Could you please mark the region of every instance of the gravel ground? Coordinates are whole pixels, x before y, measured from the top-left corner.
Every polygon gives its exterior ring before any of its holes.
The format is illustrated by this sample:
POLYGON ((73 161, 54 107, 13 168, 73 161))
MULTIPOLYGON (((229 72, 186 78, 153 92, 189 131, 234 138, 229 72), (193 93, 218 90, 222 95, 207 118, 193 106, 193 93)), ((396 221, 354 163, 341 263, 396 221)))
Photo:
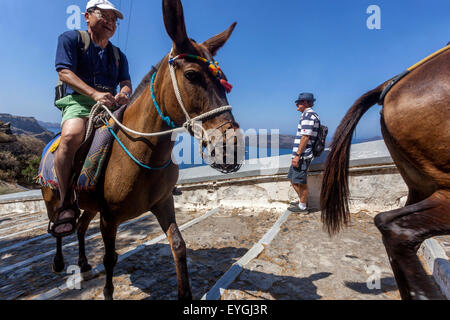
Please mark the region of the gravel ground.
MULTIPOLYGON (((243 213, 236 210, 232 212, 220 212, 201 222, 185 230, 182 234, 188 249, 188 267, 193 296, 194 299, 200 299, 228 269, 232 264, 243 256, 270 228, 278 217, 279 213, 266 212, 255 214, 243 213)), ((177 287, 175 266, 168 242, 163 241, 139 252, 122 262, 116 267, 114 280, 115 290, 115 299, 122 300, 177 300, 177 287)), ((84 300, 103 299, 104 274, 84 284, 82 290, 78 291, 73 290, 62 295, 58 299, 80 299, 84 300)))
POLYGON ((276 238, 260 257, 246 265, 244 271, 240 276, 223 295, 223 300, 240 300, 244 299, 257 300, 331 300, 395 300, 400 299, 395 280, 379 233, 373 223, 373 219, 364 213, 353 215, 351 227, 345 230, 335 238, 330 238, 323 230, 320 221, 320 212, 307 216, 291 215, 276 238), (378 287, 370 289, 367 283, 377 284, 370 277, 378 274, 380 281, 378 287))

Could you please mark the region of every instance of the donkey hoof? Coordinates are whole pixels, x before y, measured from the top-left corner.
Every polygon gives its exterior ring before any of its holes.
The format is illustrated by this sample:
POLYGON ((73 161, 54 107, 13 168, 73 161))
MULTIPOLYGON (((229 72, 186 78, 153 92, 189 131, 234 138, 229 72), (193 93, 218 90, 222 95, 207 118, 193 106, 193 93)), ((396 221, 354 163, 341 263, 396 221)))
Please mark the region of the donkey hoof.
POLYGON ((95 277, 95 275, 93 271, 92 272, 92 268, 88 263, 86 266, 80 269, 81 273, 82 280, 85 281, 89 280, 95 277))
POLYGON ((80 268, 81 273, 86 273, 92 270, 92 266, 89 263, 85 262, 84 263, 80 263, 78 264, 80 268))
POLYGON ((64 271, 65 267, 65 265, 64 261, 56 260, 55 259, 52 265, 52 271, 57 274, 59 274, 64 271))
POLYGON ((104 292, 104 300, 106 301, 110 301, 114 300, 113 295, 113 294, 110 290, 104 289, 103 294, 104 292))
POLYGON ((192 293, 191 292, 187 292, 189 293, 179 294, 178 300, 181 301, 191 301, 193 300, 192 295, 192 293))

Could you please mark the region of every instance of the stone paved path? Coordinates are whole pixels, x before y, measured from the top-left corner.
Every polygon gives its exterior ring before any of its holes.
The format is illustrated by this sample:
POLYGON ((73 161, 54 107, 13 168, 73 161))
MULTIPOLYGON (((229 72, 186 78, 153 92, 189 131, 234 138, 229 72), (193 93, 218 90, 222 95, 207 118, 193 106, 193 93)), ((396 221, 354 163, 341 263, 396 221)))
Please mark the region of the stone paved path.
POLYGON ((345 230, 339 235, 331 239, 323 230, 320 221, 320 212, 306 216, 292 214, 278 235, 262 255, 248 264, 240 276, 223 296, 223 300, 248 299, 262 300, 266 299, 311 300, 323 299, 374 300, 387 299, 391 300, 400 298, 392 272, 378 231, 373 224, 373 219, 364 213, 353 215, 351 228, 345 230), (381 273, 380 289, 369 290, 367 286, 367 280, 373 273, 365 271, 368 266, 381 273))
MULTIPOLYGON (((200 299, 228 269, 232 264, 246 253, 264 234, 274 224, 280 213, 272 212, 263 212, 258 215, 236 211, 228 212, 222 211, 182 232, 185 241, 188 249, 188 268, 191 276, 190 280, 194 299, 200 299)), ((177 299, 177 288, 175 267, 169 245, 166 240, 136 254, 122 262, 115 270, 115 299, 120 299, 140 300, 144 299, 159 300, 168 300, 177 299)), ((103 299, 104 275, 83 285, 83 291, 72 291, 57 298, 60 299, 103 299)))
MULTIPOLYGON (((55 239, 51 237, 45 237, 46 227, 35 232, 33 236, 38 236, 35 241, 29 242, 25 245, 2 253, 0 265, 0 299, 22 299, 45 291, 52 287, 60 286, 65 283, 65 278, 61 275, 54 274, 51 269, 51 265, 54 255, 55 239), (24 265, 19 265, 25 261, 38 255, 44 255, 44 257, 24 265), (19 266, 9 271, 3 272, 4 268, 11 268, 15 265, 19 266)), ((162 231, 154 216, 149 213, 140 218, 139 222, 131 224, 123 228, 117 239, 117 249, 119 253, 134 248, 147 241, 160 235, 162 231)), ((103 244, 100 233, 98 219, 90 225, 87 237, 93 238, 86 242, 86 251, 89 261, 94 266, 102 263, 103 255, 103 244)), ((76 265, 78 257, 78 247, 75 235, 64 239, 63 245, 70 245, 63 248, 66 265, 66 269, 69 265, 76 265)), ((29 241, 35 239, 28 235, 20 235, 8 239, 4 243, 0 242, 0 250, 17 242, 29 241)), ((202 214, 198 212, 181 212, 178 216, 178 222, 182 224, 196 218, 202 214)))
MULTIPOLYGON (((352 226, 333 239, 322 230, 318 212, 307 216, 291 215, 272 242, 258 257, 245 266, 244 270, 225 292, 222 298, 227 300, 242 299, 352 299, 400 299, 378 230, 373 226, 373 218, 364 213, 353 215, 352 226), (367 280, 377 272, 381 273, 380 289, 368 289, 367 280)), ((253 247, 274 224, 283 212, 277 211, 248 212, 236 210, 220 210, 211 216, 188 228, 182 232, 188 248, 188 266, 194 299, 201 299, 227 270, 253 247)), ((0 216, 0 299, 30 299, 64 284, 67 279, 67 274, 56 275, 51 270, 56 240, 46 235, 46 226, 41 226, 46 214, 41 212, 32 215, 12 213, 0 216)), ((174 261, 167 241, 163 240, 140 251, 121 261, 115 269, 115 298, 119 300, 177 300, 177 287, 174 261)), ((121 228, 117 241, 118 254, 126 252, 161 235, 161 230, 155 218, 149 213, 121 228)), ((69 290, 57 295, 54 299, 71 300, 103 300, 104 273, 84 283, 81 290, 69 290)), ((103 248, 97 217, 88 231, 87 254, 92 266, 102 265, 103 248)), ((66 267, 77 263, 78 249, 75 236, 64 239, 66 267)), ((207 212, 177 211, 177 218, 179 226, 202 216, 207 212)), ((447 243, 449 237, 442 237, 440 243, 447 243)))

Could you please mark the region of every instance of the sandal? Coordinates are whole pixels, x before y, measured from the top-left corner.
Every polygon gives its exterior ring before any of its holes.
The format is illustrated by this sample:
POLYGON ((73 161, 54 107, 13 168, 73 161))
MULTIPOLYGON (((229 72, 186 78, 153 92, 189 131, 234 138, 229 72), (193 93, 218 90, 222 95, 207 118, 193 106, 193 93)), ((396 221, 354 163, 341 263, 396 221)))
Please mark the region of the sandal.
POLYGON ((57 211, 57 217, 56 222, 51 225, 52 222, 50 220, 48 227, 48 233, 57 238, 61 238, 69 236, 73 234, 77 231, 77 221, 81 213, 81 212, 77 205, 73 204, 72 205, 65 207, 59 208, 57 211), (65 224, 69 224, 73 227, 72 228, 71 230, 66 232, 58 233, 55 231, 58 226, 65 225, 65 224), (74 213, 74 217, 70 218, 59 219, 59 217, 63 212, 68 210, 72 210, 74 213))

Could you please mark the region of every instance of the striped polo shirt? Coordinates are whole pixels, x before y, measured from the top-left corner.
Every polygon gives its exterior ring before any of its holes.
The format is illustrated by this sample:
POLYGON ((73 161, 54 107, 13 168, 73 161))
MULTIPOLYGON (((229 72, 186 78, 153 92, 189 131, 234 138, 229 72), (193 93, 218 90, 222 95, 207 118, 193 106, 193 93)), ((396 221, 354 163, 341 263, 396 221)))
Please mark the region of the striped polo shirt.
POLYGON ((301 139, 305 135, 311 137, 304 152, 302 153, 301 158, 306 159, 312 159, 313 157, 312 148, 315 143, 319 131, 320 123, 320 119, 312 108, 307 108, 304 112, 301 117, 295 141, 294 142, 292 158, 295 157, 299 148, 301 139))

